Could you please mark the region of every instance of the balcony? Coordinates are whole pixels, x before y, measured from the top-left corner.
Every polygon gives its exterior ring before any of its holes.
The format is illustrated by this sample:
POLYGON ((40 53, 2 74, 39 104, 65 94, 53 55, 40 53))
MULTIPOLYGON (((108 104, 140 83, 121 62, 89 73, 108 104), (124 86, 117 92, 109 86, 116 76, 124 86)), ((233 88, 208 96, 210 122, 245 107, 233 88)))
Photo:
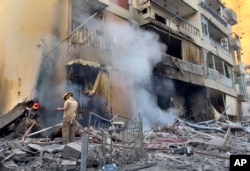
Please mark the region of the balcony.
POLYGON ((237 15, 236 14, 232 9, 227 8, 223 11, 225 11, 225 18, 227 19, 228 23, 231 23, 229 24, 234 25, 238 23, 237 15))
POLYGON ((236 78, 236 83, 237 81, 236 88, 239 92, 240 94, 238 95, 238 99, 242 101, 246 101, 244 102, 248 101, 248 94, 247 90, 246 85, 244 74, 238 74, 236 78))
POLYGON ((97 31, 88 31, 84 29, 81 29, 76 32, 70 37, 69 42, 69 52, 70 60, 75 59, 82 59, 107 65, 111 65, 109 60, 110 54, 108 48, 108 42, 102 34, 97 31))
POLYGON ((180 70, 184 71, 198 75, 202 75, 201 76, 205 74, 204 71, 203 67, 199 65, 194 64, 186 61, 182 60, 179 59, 166 54, 163 54, 162 59, 163 64, 174 68, 174 67, 179 66, 180 66, 180 70))
MULTIPOLYGON (((149 17, 152 18, 157 21, 163 23, 161 24, 167 25, 168 21, 170 21, 176 25, 177 26, 196 36, 200 36, 200 30, 188 22, 183 18, 182 18, 180 14, 177 13, 177 14, 172 11, 168 8, 167 8, 162 4, 164 3, 158 3, 161 1, 152 0, 153 4, 151 4, 151 9, 146 11, 144 14, 145 17, 149 17), (158 12, 154 6, 155 5, 161 7, 164 11, 164 17, 158 15, 157 12, 158 12)), ((184 13, 181 14, 184 15, 184 13)))
POLYGON ((104 10, 108 5, 109 7, 109 4, 110 0, 72 0, 72 8, 74 13, 76 14, 87 13, 92 14, 96 12, 98 12, 104 10))
POLYGON ((201 0, 200 5, 205 9, 214 17, 222 24, 226 27, 227 27, 227 23, 215 10, 206 3, 203 1, 202 2, 201 0))
POLYGON ((197 3, 196 5, 195 1, 182 0, 174 1, 173 3, 173 0, 150 0, 153 2, 160 5, 161 6, 163 6, 172 11, 172 12, 177 14, 177 12, 179 16, 185 18, 187 16, 189 16, 194 14, 198 11, 196 9, 197 3))
POLYGON ((100 33, 89 31, 82 29, 83 30, 79 30, 72 35, 70 41, 71 44, 79 44, 94 48, 100 49, 103 50, 107 50, 107 44, 105 39, 103 35, 100 33))
MULTIPOLYGON (((203 76, 205 80, 205 78, 206 74, 203 66, 198 65, 182 60, 176 58, 168 55, 167 54, 163 54, 162 57, 162 62, 165 66, 173 68, 179 67, 178 70, 179 70, 183 73, 187 72, 199 76, 203 76)), ((208 68, 208 73, 207 73, 209 81, 210 80, 212 80, 217 82, 221 84, 230 88, 230 89, 234 87, 233 84, 233 80, 221 74, 216 70, 208 68)), ((167 70, 168 75, 170 75, 174 76, 174 73, 170 72, 170 70, 167 70)), ((201 84, 202 86, 202 83, 201 84)))
POLYGON ((212 46, 217 48, 217 50, 221 51, 225 54, 228 54, 229 58, 230 56, 229 53, 230 55, 228 43, 223 43, 226 41, 220 41, 219 43, 217 39, 217 41, 211 38, 209 39, 212 46))
POLYGON ((241 48, 241 44, 239 36, 235 33, 232 33, 230 36, 230 44, 232 49, 240 49, 241 48))
POLYGON ((229 41, 228 34, 227 34, 220 30, 220 28, 213 23, 208 20, 210 19, 208 19, 203 16, 202 17, 202 22, 203 26, 207 26, 203 28, 203 35, 205 39, 210 41, 211 45, 213 45, 215 47, 219 47, 225 51, 229 51, 230 47, 229 46, 229 41))
POLYGON ((208 78, 210 79, 218 82, 229 87, 233 87, 233 81, 230 79, 220 74, 217 70, 211 69, 209 67, 208 72, 208 78))
POLYGON ((237 73, 243 73, 243 75, 246 71, 242 63, 240 62, 238 65, 234 66, 234 72, 237 73))

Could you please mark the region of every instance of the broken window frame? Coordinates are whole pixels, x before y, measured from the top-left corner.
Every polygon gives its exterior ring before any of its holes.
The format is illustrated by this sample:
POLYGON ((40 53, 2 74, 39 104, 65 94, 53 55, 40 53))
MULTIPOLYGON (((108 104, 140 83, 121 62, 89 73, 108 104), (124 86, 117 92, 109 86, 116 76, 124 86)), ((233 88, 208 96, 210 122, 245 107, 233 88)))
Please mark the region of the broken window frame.
POLYGON ((204 52, 205 54, 206 62, 206 66, 210 69, 218 71, 221 75, 230 79, 233 80, 233 66, 232 66, 228 63, 225 61, 221 59, 217 56, 210 52, 205 50, 204 52), (221 66, 220 64, 221 62, 221 66))

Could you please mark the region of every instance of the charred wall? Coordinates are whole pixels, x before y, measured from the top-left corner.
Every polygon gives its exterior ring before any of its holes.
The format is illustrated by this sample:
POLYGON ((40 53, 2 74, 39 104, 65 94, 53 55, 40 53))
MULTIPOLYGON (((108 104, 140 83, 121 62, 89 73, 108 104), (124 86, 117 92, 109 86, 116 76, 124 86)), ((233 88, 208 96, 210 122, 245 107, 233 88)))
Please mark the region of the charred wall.
POLYGON ((184 117, 191 120, 195 120, 199 121, 207 119, 210 117, 210 112, 209 114, 208 106, 207 89, 204 87, 184 82, 166 78, 158 76, 154 76, 154 82, 155 92, 157 96, 157 101, 158 105, 161 109, 166 110, 170 108, 175 108, 179 110, 182 117, 184 117))

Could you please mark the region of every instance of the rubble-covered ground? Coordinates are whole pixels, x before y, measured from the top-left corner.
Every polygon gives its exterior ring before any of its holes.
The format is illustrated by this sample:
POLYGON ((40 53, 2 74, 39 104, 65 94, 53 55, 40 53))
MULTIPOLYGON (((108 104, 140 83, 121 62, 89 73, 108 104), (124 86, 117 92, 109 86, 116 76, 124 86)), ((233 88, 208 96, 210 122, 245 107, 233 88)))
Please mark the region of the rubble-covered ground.
POLYGON ((250 154, 250 148, 249 127, 241 124, 237 124, 229 122, 220 122, 215 120, 199 123, 191 123, 181 120, 176 120, 175 124, 168 126, 159 128, 156 126, 150 130, 144 131, 142 137, 137 129, 131 135, 131 129, 113 127, 108 129, 84 128, 78 125, 77 130, 78 134, 83 135, 88 135, 88 144, 82 144, 82 136, 76 137, 76 141, 66 145, 61 145, 61 137, 55 138, 53 141, 48 138, 29 138, 8 140, 2 139, 0 143, 0 171, 15 170, 20 171, 67 170, 81 170, 82 165, 81 160, 83 156, 83 149, 88 149, 86 162, 87 170, 98 171, 133 171, 137 170, 148 171, 175 171, 179 170, 188 171, 225 171, 229 170, 230 155, 246 154, 250 154))

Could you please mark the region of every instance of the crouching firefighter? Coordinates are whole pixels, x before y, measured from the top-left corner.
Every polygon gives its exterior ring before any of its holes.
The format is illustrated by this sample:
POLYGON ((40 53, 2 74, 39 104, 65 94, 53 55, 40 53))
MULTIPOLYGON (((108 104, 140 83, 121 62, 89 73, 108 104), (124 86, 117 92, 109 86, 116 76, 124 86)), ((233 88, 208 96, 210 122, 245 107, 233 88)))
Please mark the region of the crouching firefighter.
POLYGON ((75 135, 75 122, 78 106, 78 102, 73 98, 73 94, 71 93, 65 93, 63 96, 64 102, 64 106, 62 107, 58 107, 57 110, 64 111, 63 115, 62 130, 62 144, 66 144, 74 141, 75 135))
MULTIPOLYGON (((25 123, 25 132, 26 132, 30 129, 29 133, 32 133, 43 129, 39 121, 40 114, 39 109, 40 111, 40 104, 38 103, 34 103, 32 107, 30 108, 31 107, 26 107, 26 109, 28 112, 27 117, 25 123)), ((36 136, 41 136, 41 134, 40 134, 36 136)))

